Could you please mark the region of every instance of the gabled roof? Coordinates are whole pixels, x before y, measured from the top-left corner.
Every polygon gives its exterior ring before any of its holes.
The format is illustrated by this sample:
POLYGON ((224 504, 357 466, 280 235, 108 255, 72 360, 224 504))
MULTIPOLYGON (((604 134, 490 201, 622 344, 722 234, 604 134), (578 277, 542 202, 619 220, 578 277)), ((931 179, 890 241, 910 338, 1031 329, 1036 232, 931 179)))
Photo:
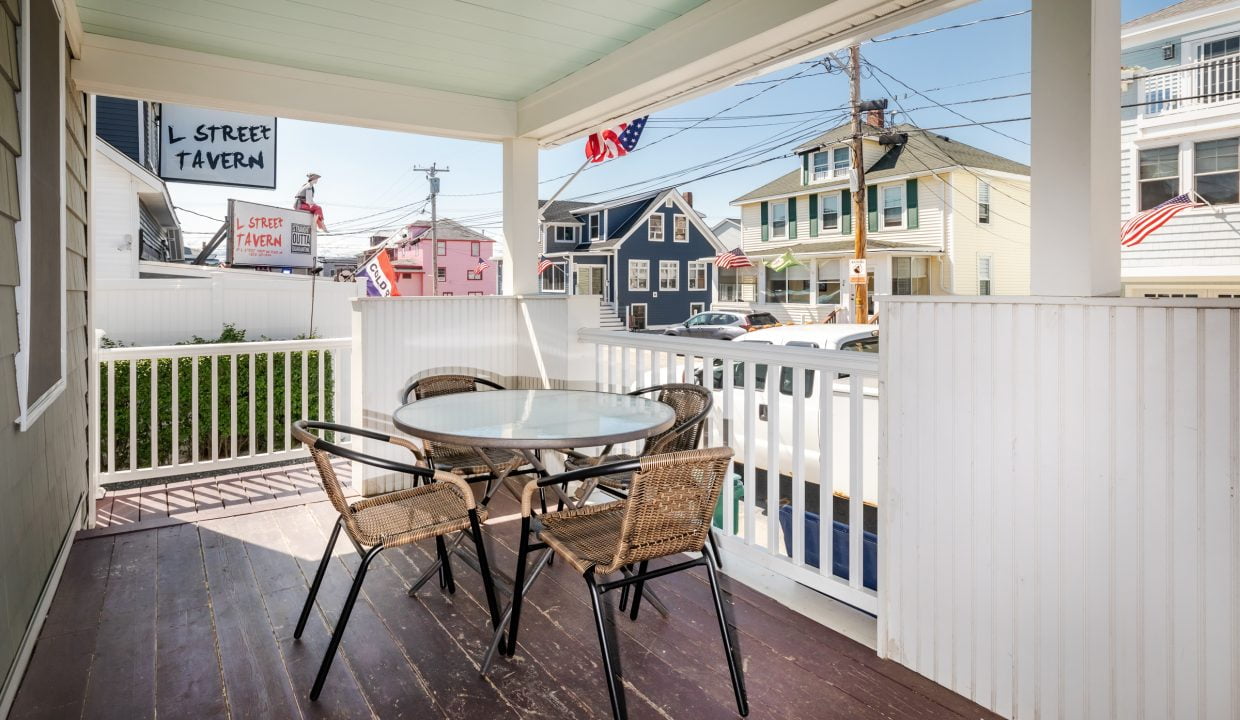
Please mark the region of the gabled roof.
POLYGON ((1124 30, 1154 22, 1171 19, 1177 16, 1196 12, 1217 6, 1231 3, 1235 0, 1184 0, 1134 19, 1122 24, 1120 29, 1124 30))
MULTIPOLYGON (((454 240, 487 241, 494 242, 494 239, 476 231, 448 218, 439 218, 436 222, 436 237, 440 240, 454 240)), ((408 225, 407 228, 410 240, 422 237, 429 237, 429 231, 432 224, 428 221, 417 221, 408 225)))
MULTIPOLYGON (((866 181, 920 174, 948 169, 958 166, 1024 175, 1029 175, 1029 166, 932 132, 922 130, 911 124, 898 124, 890 128, 894 133, 908 133, 908 144, 890 146, 887 152, 866 169, 866 181)), ((732 201, 738 204, 761 198, 807 192, 814 186, 804 186, 801 181, 800 167, 732 201)), ((840 126, 797 148, 796 152, 801 153, 840 142, 851 134, 850 126, 840 126)))
MULTIPOLYGON (((575 211, 593 205, 587 202, 566 200, 554 200, 543 210, 543 221, 550 223, 581 223, 580 219, 571 214, 575 211)), ((546 204, 546 200, 539 200, 540 207, 546 204)))

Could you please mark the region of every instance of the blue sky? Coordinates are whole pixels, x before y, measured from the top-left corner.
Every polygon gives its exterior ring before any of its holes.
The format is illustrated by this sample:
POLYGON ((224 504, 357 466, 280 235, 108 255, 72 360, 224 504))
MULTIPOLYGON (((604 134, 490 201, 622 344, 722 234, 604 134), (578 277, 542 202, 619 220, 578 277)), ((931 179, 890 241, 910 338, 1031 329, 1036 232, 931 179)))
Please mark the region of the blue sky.
MULTIPOLYGON (((172 183, 169 187, 176 205, 213 218, 223 218, 229 197, 287 206, 308 171, 322 174, 316 198, 324 206, 329 230, 348 234, 320 238, 320 256, 359 252, 370 232, 420 217, 408 206, 426 197, 426 179, 409 168, 434 162, 451 170, 442 176, 440 215, 459 219, 493 236, 500 236, 501 155, 499 145, 281 119, 279 126, 278 189, 269 191, 172 183)), ((847 77, 822 73, 818 67, 794 66, 759 78, 764 81, 805 74, 783 83, 765 82, 728 88, 653 114, 636 154, 589 168, 564 192, 563 198, 605 199, 671 183, 694 193, 696 207, 713 220, 738 214, 729 201, 797 167, 794 158, 784 158, 695 181, 700 174, 751 164, 789 151, 799 140, 837 124, 835 109, 847 104, 847 77), (716 158, 737 157, 665 180, 651 180, 716 158), (697 127, 677 132, 698 119, 710 116, 741 101, 741 105, 697 127), (801 112, 822 109, 821 114, 747 119, 742 116, 801 112), (770 148, 757 155, 736 156, 740 150, 770 148)), ((941 103, 985 100, 951 107, 971 120, 1001 120, 1029 116, 1029 96, 984 100, 1029 91, 1029 18, 1028 14, 969 27, 863 45, 863 57, 885 73, 862 81, 865 98, 892 97, 890 109, 908 111, 895 119, 929 128, 968 122, 899 85, 891 76, 941 103)), ((945 135, 1027 163, 1030 157, 1028 121, 940 130, 945 135)), ((985 0, 890 33, 896 35, 1028 10, 1030 0, 985 0)), ((541 178, 547 179, 573 172, 583 160, 582 139, 540 154, 541 178)), ((184 211, 181 216, 189 247, 197 248, 219 224, 184 211)), ((1123 0, 1125 21, 1171 4, 1169 0, 1123 0)), ((549 196, 563 181, 542 183, 542 196, 549 196)))

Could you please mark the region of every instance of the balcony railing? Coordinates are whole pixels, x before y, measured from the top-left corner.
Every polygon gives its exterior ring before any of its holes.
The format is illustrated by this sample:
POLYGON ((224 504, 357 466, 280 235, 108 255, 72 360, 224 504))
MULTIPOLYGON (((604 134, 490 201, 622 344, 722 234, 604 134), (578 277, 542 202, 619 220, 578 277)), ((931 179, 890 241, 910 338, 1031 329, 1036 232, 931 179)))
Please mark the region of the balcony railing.
POLYGON ((1198 108, 1240 99, 1240 54, 1190 63, 1176 67, 1153 70, 1138 81, 1139 113, 1147 118, 1190 108, 1198 108))
POLYGON ((264 342, 113 348, 98 350, 99 366, 99 483, 106 484, 261 464, 304 456, 304 450, 291 439, 291 422, 304 417, 326 420, 343 420, 347 412, 350 338, 264 342))
POLYGON ((733 447, 736 483, 727 483, 715 519, 727 551, 747 557, 767 568, 870 613, 877 613, 877 464, 879 355, 592 330, 582 330, 577 337, 595 347, 596 386, 601 390, 623 392, 667 382, 698 382, 711 389, 715 401, 704 443, 733 447))

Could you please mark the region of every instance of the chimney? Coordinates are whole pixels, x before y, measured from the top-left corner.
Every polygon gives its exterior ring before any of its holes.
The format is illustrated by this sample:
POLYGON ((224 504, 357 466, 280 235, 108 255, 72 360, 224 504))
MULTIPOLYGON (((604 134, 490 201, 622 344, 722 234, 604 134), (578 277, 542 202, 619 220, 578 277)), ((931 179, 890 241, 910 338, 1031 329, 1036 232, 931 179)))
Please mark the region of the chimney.
POLYGON ((683 196, 687 205, 691 208, 693 207, 693 193, 690 191, 683 193, 683 196))
POLYGON ((866 123, 871 126, 877 128, 884 128, 884 111, 880 109, 873 109, 866 112, 866 123))
POLYGON ((371 247, 377 246, 382 243, 388 238, 384 235, 372 235, 370 238, 370 243, 371 247))

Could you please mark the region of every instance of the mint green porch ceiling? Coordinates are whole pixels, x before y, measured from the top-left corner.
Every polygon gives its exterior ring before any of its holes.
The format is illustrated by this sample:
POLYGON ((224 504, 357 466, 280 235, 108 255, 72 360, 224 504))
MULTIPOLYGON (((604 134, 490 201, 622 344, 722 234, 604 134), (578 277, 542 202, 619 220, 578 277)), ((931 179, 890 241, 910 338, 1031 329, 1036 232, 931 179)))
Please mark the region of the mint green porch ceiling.
POLYGON ((584 67, 697 7, 701 0, 438 0, 77 0, 83 28, 88 33, 352 77, 513 101, 518 100, 584 67))

